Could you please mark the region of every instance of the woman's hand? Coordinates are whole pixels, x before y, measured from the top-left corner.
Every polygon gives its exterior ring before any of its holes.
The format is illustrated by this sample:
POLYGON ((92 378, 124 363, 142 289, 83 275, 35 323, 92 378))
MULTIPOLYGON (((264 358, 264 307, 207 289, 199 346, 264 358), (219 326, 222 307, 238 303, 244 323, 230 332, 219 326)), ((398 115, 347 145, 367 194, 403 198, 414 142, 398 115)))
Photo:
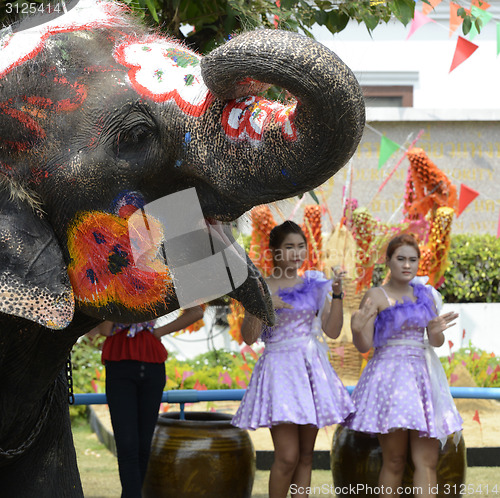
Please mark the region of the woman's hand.
POLYGON ((282 308, 289 309, 293 309, 293 307, 291 304, 287 303, 281 299, 282 298, 277 295, 272 295, 272 301, 274 310, 275 309, 284 309, 282 308))
POLYGON ((333 267, 331 268, 333 276, 332 283, 332 292, 337 295, 341 294, 342 292, 342 279, 346 276, 347 272, 340 267, 338 265, 337 267, 333 267))
POLYGON ((453 312, 449 312, 436 317, 429 321, 427 328, 429 339, 432 337, 437 337, 447 329, 455 325, 454 319, 455 320, 459 317, 458 313, 453 312))
POLYGON ((361 331, 373 317, 375 317, 378 311, 376 307, 370 298, 367 298, 361 307, 351 315, 351 327, 353 331, 361 331))

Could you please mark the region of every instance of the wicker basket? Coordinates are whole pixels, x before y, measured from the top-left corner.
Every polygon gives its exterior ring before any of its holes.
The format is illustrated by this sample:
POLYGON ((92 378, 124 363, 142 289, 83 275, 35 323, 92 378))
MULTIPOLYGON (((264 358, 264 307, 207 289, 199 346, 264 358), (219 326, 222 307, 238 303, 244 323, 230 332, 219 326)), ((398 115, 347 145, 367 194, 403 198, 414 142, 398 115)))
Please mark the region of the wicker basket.
POLYGON ((356 294, 356 282, 351 279, 346 279, 343 284, 344 294, 343 311, 344 309, 344 324, 341 333, 337 339, 326 338, 330 353, 330 362, 337 373, 342 380, 353 381, 359 379, 364 359, 352 342, 352 334, 350 326, 351 314, 358 309, 364 293, 360 293, 356 294))

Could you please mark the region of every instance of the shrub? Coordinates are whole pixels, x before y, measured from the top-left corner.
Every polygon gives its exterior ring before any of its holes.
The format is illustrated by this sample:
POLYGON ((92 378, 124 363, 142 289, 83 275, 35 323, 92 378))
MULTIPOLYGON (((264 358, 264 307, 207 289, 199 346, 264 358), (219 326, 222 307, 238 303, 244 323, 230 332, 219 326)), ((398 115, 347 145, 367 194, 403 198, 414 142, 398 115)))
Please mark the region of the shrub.
POLYGON ((449 265, 445 273, 445 284, 439 289, 443 296, 444 300, 449 303, 458 302, 500 302, 500 240, 493 235, 456 235, 452 237, 449 258, 449 265))
MULTIPOLYGON (((71 357, 73 378, 73 393, 105 392, 104 377, 105 379, 105 369, 101 362, 101 346, 105 339, 103 336, 97 336, 92 339, 87 336, 82 336, 72 349, 71 357)), ((72 418, 83 417, 86 413, 86 406, 79 405, 77 406, 70 406, 70 415, 72 418)))

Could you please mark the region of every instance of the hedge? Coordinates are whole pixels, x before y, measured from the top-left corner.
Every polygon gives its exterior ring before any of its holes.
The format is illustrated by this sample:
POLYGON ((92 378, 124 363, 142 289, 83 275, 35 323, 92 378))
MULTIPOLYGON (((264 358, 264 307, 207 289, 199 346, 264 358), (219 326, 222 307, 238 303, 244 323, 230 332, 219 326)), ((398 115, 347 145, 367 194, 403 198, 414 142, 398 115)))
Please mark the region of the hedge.
POLYGON ((445 302, 450 303, 462 302, 466 303, 477 302, 500 302, 500 240, 492 235, 461 235, 452 236, 448 261, 449 265, 444 276, 446 282, 439 288, 445 302))

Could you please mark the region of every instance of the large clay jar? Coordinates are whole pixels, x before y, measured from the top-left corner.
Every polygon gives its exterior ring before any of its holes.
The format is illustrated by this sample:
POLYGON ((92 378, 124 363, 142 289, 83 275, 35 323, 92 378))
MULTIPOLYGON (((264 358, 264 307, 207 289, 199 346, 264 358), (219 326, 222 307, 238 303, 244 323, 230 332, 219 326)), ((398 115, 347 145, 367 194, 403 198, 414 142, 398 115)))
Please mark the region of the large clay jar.
MULTIPOLYGON (((382 452, 376 437, 338 426, 333 437, 331 456, 331 466, 334 484, 338 497, 343 497, 355 495, 359 498, 378 496, 378 477, 382 464, 382 452)), ((442 498, 459 497, 466 477, 466 450, 463 437, 456 448, 450 435, 444 448, 440 450, 437 472, 438 483, 437 496, 442 498)), ((401 497, 412 497, 413 477, 414 468, 409 455, 404 475, 402 486, 407 491, 400 494, 401 497)), ((418 489, 414 497, 419 495, 418 489)))
POLYGON ((153 439, 149 465, 143 488, 143 498, 219 498, 223 497, 240 498, 250 498, 255 474, 255 452, 248 432, 230 425, 232 416, 228 414, 204 412, 185 412, 185 420, 180 420, 180 413, 162 413, 158 419, 153 439))

